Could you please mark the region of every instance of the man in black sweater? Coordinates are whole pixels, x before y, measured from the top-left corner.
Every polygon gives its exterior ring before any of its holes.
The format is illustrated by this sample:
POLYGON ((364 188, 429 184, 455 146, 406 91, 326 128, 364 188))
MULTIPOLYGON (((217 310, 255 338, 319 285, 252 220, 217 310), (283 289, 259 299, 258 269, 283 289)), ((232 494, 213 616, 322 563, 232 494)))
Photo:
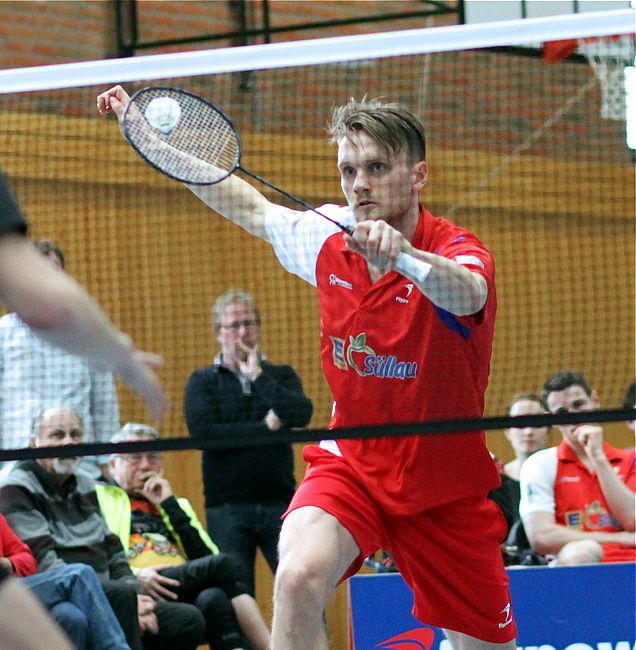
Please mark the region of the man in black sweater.
POLYGON ((294 492, 293 453, 291 444, 259 445, 270 431, 276 431, 283 427, 301 427, 307 425, 312 415, 312 403, 304 393, 300 379, 291 366, 270 364, 260 353, 261 318, 253 296, 245 291, 232 289, 217 298, 212 310, 214 332, 221 349, 214 364, 194 371, 187 382, 184 401, 185 417, 191 437, 200 439, 229 434, 235 430, 254 436, 255 446, 238 447, 233 449, 204 451, 202 465, 206 510, 207 528, 221 550, 233 553, 243 565, 250 594, 254 595, 254 566, 256 549, 260 548, 272 571, 277 571, 277 543, 283 514, 294 492))

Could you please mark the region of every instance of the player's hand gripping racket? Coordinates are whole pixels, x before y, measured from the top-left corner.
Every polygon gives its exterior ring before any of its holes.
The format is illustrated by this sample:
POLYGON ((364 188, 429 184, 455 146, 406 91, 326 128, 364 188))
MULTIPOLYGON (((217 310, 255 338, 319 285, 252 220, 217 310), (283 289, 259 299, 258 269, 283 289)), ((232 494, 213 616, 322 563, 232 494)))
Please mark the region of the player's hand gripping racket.
MULTIPOLYGON (((172 87, 152 86, 141 89, 133 94, 121 118, 121 128, 128 141, 147 163, 170 178, 190 185, 211 185, 221 182, 239 169, 244 173, 296 203, 328 220, 350 236, 355 230, 349 225, 343 224, 320 212, 310 205, 240 165, 242 149, 239 133, 228 116, 210 102, 192 93, 172 87)), ((401 273, 406 273, 417 282, 424 282, 431 266, 403 252, 398 257, 394 269, 401 273)), ((411 247, 407 242, 406 250, 411 247)))

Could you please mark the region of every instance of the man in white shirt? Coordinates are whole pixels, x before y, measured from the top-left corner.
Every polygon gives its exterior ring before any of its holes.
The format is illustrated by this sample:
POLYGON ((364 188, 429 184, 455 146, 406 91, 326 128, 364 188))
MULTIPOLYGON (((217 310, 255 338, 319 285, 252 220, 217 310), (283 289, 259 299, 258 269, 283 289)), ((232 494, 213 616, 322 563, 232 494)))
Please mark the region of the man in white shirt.
MULTIPOLYGON (((51 404, 70 405, 83 421, 86 442, 108 442, 119 429, 119 410, 113 373, 95 370, 83 359, 45 341, 32 331, 13 311, 0 319, 0 444, 3 449, 27 447, 32 434, 31 427, 34 419, 42 409, 51 404)), ((64 270, 65 262, 61 249, 51 240, 35 240, 35 246, 50 264, 60 270, 64 270)), ((94 478, 108 478, 108 456, 85 458, 81 468, 94 478)), ((5 476, 12 464, 7 463, 0 472, 0 476, 5 476)))
MULTIPOLYGON (((591 423, 575 425, 558 425, 563 438, 559 446, 537 451, 522 464, 520 476, 521 490, 520 514, 530 543, 537 553, 555 556, 555 565, 573 565, 603 562, 636 562, 635 514, 636 462, 633 450, 615 448, 605 441, 602 427, 591 423)), ((552 375, 545 383, 542 396, 550 412, 556 414, 592 411, 600 407, 598 397, 581 372, 563 371, 552 375)))

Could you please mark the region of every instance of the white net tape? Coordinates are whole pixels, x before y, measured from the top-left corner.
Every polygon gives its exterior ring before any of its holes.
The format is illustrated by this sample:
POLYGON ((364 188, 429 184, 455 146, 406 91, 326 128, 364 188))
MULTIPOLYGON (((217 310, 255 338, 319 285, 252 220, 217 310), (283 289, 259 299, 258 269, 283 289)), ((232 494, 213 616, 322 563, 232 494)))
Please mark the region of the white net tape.
POLYGON ((621 36, 592 39, 583 39, 579 41, 578 51, 585 56, 600 82, 602 95, 601 102, 601 116, 605 119, 624 121, 626 117, 625 67, 634 65, 634 34, 621 36))

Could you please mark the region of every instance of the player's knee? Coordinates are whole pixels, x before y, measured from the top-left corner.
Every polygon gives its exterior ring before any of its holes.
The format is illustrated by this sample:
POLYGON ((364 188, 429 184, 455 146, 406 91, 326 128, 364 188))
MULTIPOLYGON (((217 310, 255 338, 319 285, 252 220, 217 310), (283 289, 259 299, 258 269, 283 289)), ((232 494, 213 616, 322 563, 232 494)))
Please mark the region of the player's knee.
POLYGON ((589 540, 581 540, 579 541, 571 542, 565 545, 558 554, 556 560, 556 565, 577 565, 598 563, 602 561, 603 554, 601 545, 596 542, 589 540))
POLYGON ((276 576, 274 592, 274 599, 278 606, 291 610, 309 608, 320 611, 325 607, 327 597, 325 576, 316 567, 308 563, 299 563, 289 561, 279 564, 276 576))

